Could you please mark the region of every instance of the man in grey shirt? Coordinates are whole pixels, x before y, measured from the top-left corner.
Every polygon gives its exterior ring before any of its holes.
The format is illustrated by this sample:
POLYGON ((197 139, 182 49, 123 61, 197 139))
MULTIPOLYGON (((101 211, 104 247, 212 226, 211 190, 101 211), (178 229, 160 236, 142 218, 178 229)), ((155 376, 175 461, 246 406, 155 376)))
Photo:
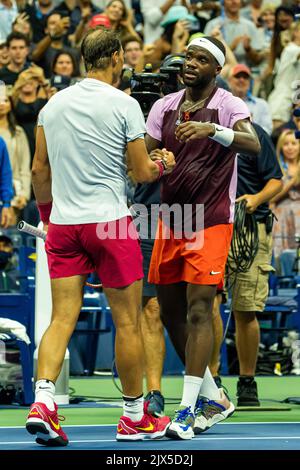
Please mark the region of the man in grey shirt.
POLYGON ((243 63, 247 63, 247 54, 244 48, 243 42, 246 38, 250 38, 252 49, 258 50, 262 49, 260 35, 254 23, 240 16, 241 4, 241 0, 224 0, 224 11, 222 11, 221 15, 207 23, 204 31, 205 35, 210 36, 213 30, 217 27, 219 27, 226 42, 234 53, 238 62, 243 63))

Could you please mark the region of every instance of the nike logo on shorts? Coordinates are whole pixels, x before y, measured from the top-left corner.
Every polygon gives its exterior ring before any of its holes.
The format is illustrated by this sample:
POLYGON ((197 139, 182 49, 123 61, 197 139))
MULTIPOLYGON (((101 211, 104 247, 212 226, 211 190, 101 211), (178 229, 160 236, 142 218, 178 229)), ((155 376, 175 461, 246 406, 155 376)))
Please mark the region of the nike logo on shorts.
POLYGON ((212 271, 211 270, 210 275, 214 275, 221 274, 221 272, 212 271))

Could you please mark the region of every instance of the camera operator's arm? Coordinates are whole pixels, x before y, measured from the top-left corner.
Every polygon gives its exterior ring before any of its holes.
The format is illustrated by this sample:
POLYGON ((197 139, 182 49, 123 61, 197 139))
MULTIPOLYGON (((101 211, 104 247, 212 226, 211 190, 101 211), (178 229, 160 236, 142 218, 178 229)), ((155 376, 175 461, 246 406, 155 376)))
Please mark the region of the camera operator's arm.
MULTIPOLYGON (((129 165, 132 171, 134 179, 139 183, 149 183, 153 182, 157 180, 162 176, 160 167, 156 162, 152 161, 148 153, 144 139, 139 138, 133 141, 127 143, 127 153, 128 157, 129 165)), ((175 159, 173 153, 165 150, 161 150, 162 154, 162 159, 165 167, 164 174, 169 174, 173 169, 175 165, 175 159)))

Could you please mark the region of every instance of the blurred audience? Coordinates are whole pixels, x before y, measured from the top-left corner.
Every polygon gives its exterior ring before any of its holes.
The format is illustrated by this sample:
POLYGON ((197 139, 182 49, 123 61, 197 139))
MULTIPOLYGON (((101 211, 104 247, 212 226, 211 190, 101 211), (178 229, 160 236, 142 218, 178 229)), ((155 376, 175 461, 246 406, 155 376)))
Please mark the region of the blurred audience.
POLYGON ((30 43, 28 38, 21 33, 13 32, 7 37, 6 42, 8 50, 9 59, 9 63, 0 69, 0 80, 4 81, 6 85, 13 85, 22 71, 26 69, 31 65, 27 58, 29 51, 29 47, 30 43))
POLYGON ((30 198, 31 190, 30 154, 29 146, 26 135, 22 127, 18 126, 12 109, 12 103, 9 97, 7 95, 0 103, 0 135, 4 140, 6 144, 11 165, 13 177, 14 196, 11 202, 13 209, 14 220, 13 223, 17 222, 20 212, 26 205, 30 198))
POLYGON ((273 234, 274 238, 274 249, 275 257, 278 258, 283 251, 287 249, 296 249, 295 235, 300 233, 300 140, 297 140, 293 131, 289 130, 285 130, 279 137, 276 150, 278 159, 284 174, 284 186, 281 192, 272 199, 273 205, 273 211, 279 221, 275 225, 273 234))
POLYGON ((264 99, 258 97, 254 97, 251 92, 251 71, 246 65, 242 64, 237 64, 231 71, 229 82, 230 87, 232 92, 234 96, 237 96, 243 100, 247 105, 251 113, 252 119, 254 123, 259 124, 270 136, 272 132, 272 121, 270 112, 268 104, 264 99))

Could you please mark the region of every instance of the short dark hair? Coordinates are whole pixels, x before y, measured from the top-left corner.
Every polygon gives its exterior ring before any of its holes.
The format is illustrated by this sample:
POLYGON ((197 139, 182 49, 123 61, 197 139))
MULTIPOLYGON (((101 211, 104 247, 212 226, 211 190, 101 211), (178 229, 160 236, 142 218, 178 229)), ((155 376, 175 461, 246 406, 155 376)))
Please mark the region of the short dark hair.
POLYGON ((18 32, 13 32, 7 36, 6 41, 7 47, 9 48, 12 41, 15 40, 23 40, 28 48, 30 46, 30 42, 27 36, 22 33, 18 32))
POLYGON ((143 45, 142 40, 137 37, 132 35, 127 35, 129 36, 125 36, 123 40, 122 38, 122 46, 125 51, 125 49, 128 43, 133 42, 138 42, 141 47, 141 49, 143 49, 143 45))
POLYGON ((224 44, 219 40, 214 37, 209 36, 205 36, 205 40, 206 39, 213 43, 215 46, 219 48, 226 58, 226 50, 224 44))
POLYGON ((87 71, 96 70, 102 70, 106 69, 109 65, 111 61, 111 57, 114 52, 119 52, 122 46, 120 40, 118 36, 114 31, 98 29, 88 31, 83 40, 81 46, 81 52, 84 60, 85 66, 87 71))

